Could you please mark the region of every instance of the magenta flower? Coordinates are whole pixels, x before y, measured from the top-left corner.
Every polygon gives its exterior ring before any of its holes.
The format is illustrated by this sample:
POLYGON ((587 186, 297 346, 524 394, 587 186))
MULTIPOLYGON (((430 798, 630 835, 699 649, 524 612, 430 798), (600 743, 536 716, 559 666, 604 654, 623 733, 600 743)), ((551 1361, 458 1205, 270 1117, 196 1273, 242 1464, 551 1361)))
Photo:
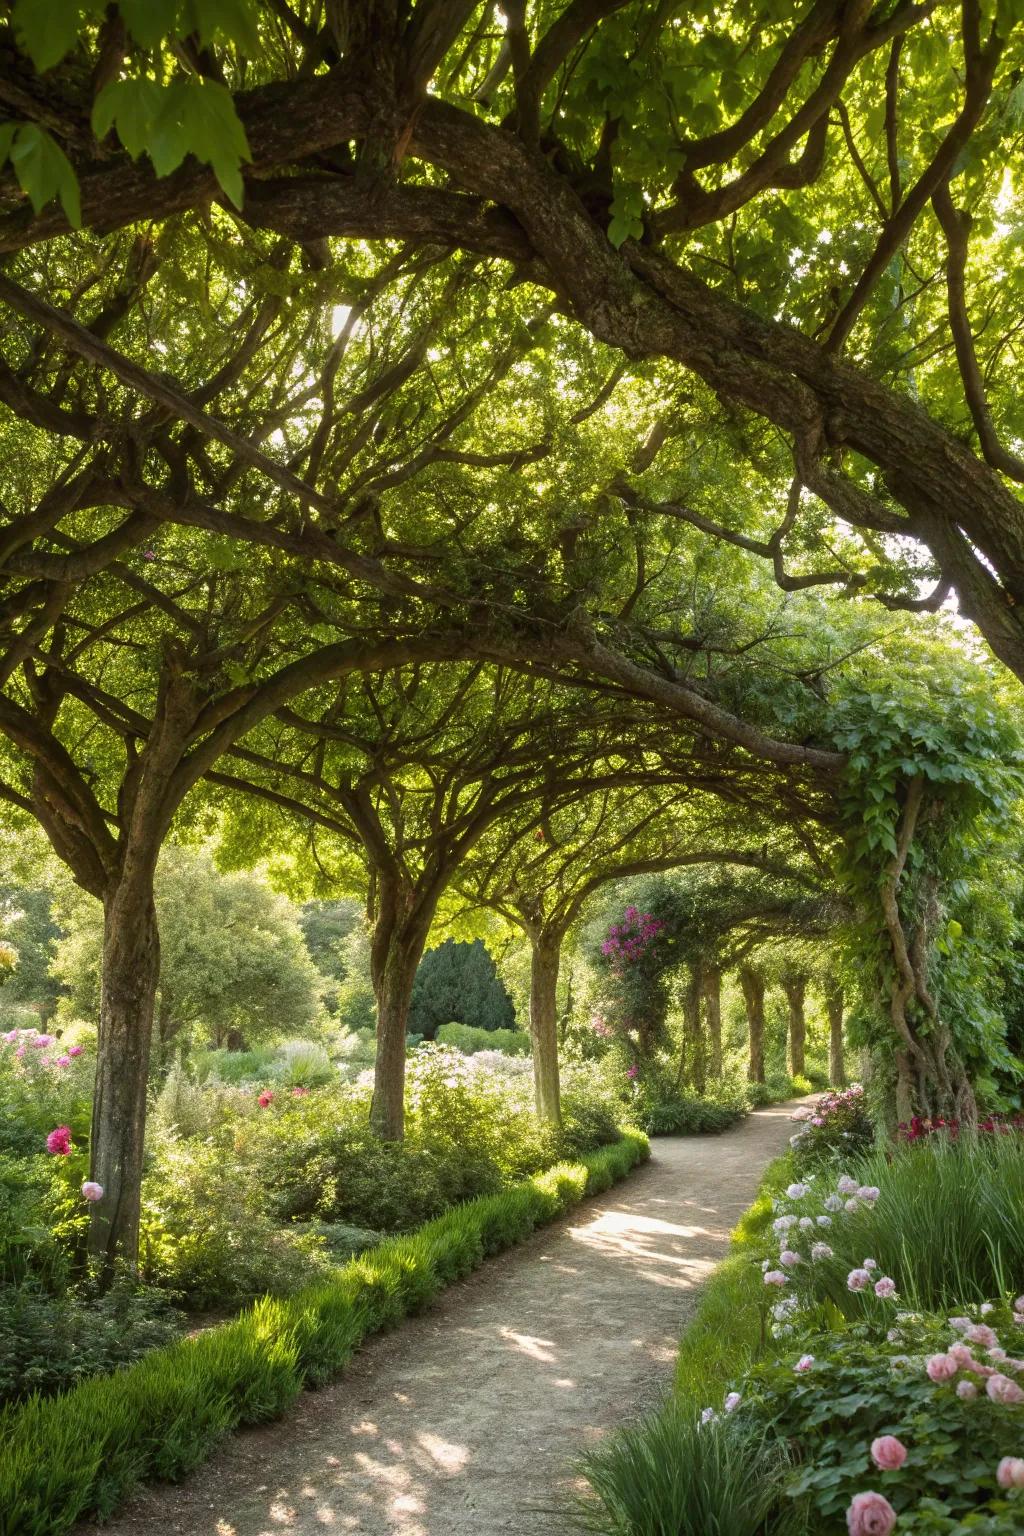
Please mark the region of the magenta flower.
POLYGON ((67 1053, 69 1057, 74 1058, 82 1054, 84 1049, 84 1047, 80 1045, 75 1045, 70 1047, 67 1053))
POLYGON ((16 1042, 18 1038, 18 1029, 13 1029, 3 1035, 4 1042, 8 1044, 12 1044, 16 1042))
POLYGON ((872 1491, 856 1494, 848 1509, 846 1518, 849 1536, 889 1536, 896 1524, 896 1512, 884 1496, 872 1491))
POLYGON ((60 1126, 51 1131, 46 1138, 47 1151, 54 1155, 66 1155, 71 1153, 71 1131, 69 1126, 60 1126))
POLYGON ((301 1097, 308 1096, 309 1090, 303 1086, 297 1086, 292 1089, 292 1097, 301 1097))
POLYGON ((24 1057, 26 1053, 26 1048, 23 1044, 15 1051, 15 1057, 20 1058, 24 1057))
POLYGON ((89 1203, 95 1203, 102 1199, 104 1193, 103 1186, 96 1182, 88 1180, 82 1183, 81 1190, 82 1195, 89 1203))
POLYGON ((1024 1488, 1024 1459, 1012 1457, 1005 1457, 998 1464, 996 1478, 999 1487, 1005 1490, 1024 1488))
POLYGON ((876 1467, 881 1471, 899 1470, 903 1465, 907 1456, 907 1449, 896 1436, 886 1435, 877 1438, 871 1443, 870 1453, 876 1467))
POLYGON ((634 1080, 639 1076, 639 1067, 636 1063, 630 1065, 626 1072, 627 1079, 634 1080))
POLYGON ((70 1065, 71 1059, 69 1055, 63 1055, 56 1059, 56 1065, 60 1067, 66 1067, 70 1065))

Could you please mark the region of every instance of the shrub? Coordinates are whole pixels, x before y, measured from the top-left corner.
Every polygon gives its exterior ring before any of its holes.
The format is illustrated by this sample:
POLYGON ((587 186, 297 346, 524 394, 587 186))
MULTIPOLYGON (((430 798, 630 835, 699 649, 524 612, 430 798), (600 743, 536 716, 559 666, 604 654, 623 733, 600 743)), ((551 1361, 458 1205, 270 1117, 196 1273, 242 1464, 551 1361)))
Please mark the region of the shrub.
POLYGON ((633 1427, 621 1430, 583 1459, 580 1470, 590 1485, 590 1496, 577 1501, 572 1517, 577 1529, 612 1536, 754 1536, 764 1531, 766 1519, 783 1503, 789 1459, 785 1443, 754 1424, 723 1415, 703 1423, 687 1404, 675 1402, 633 1427))
POLYGON ((317 1042, 303 1040, 292 1040, 284 1043, 279 1049, 276 1060, 270 1066, 274 1079, 288 1086, 319 1086, 331 1082, 335 1076, 335 1071, 325 1048, 317 1042))
POLYGON ((474 1054, 480 1051, 499 1051, 516 1056, 529 1056, 532 1050, 530 1035, 525 1031, 513 1029, 499 1028, 490 1030, 457 1023, 448 1023, 439 1028, 435 1037, 439 1044, 451 1046, 465 1054, 474 1054))
POLYGON ((0 1288, 0 1404, 21 1399, 34 1391, 46 1395, 67 1387, 84 1378, 128 1364, 177 1335, 180 1323, 163 1296, 116 1287, 103 1295, 69 1294, 56 1298, 27 1285, 0 1288))
POLYGON ((840 1162, 844 1164, 868 1151, 874 1142, 874 1128, 868 1112, 863 1088, 860 1084, 852 1084, 848 1088, 823 1095, 814 1106, 799 1106, 792 1118, 802 1123, 799 1132, 791 1139, 798 1168, 802 1172, 840 1162))
POLYGON ((210 1049, 196 1052, 193 1059, 196 1077, 201 1081, 211 1078, 226 1083, 240 1083, 260 1081, 268 1074, 276 1054, 272 1047, 266 1046, 243 1051, 224 1049, 210 1049))
POLYGON ((638 1116, 639 1122, 649 1135, 677 1135, 719 1133, 728 1129, 745 1115, 745 1107, 720 1103, 694 1096, 681 1095, 670 1099, 653 1100, 641 1105, 638 1116))
POLYGON ((77 1519, 92 1514, 107 1517, 132 1485, 145 1476, 179 1478, 203 1459, 223 1432, 236 1425, 260 1423, 281 1413, 303 1385, 322 1382, 344 1364, 363 1337, 426 1305, 443 1284, 524 1235, 583 1195, 621 1176, 648 1154, 645 1137, 630 1131, 615 1144, 587 1155, 579 1164, 558 1166, 505 1192, 474 1201, 409 1236, 392 1239, 289 1299, 261 1301, 236 1321, 156 1351, 122 1372, 90 1379, 54 1399, 31 1398, 22 1405, 0 1409, 0 1513, 0 1531, 25 1536, 62 1536, 77 1519))

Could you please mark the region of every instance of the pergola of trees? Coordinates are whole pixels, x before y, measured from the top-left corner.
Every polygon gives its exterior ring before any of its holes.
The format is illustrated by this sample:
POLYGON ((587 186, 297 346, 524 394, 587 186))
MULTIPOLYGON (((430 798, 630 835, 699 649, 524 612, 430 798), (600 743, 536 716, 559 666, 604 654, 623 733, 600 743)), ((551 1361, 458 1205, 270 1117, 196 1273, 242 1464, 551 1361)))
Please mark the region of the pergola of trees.
MULTIPOLYGON (((362 0, 274 5, 90 6, 20 0, 1 32, 0 250, 3 526, 0 530, 0 798, 39 820, 59 857, 104 907, 99 1063, 92 1143, 93 1251, 107 1258, 134 1248, 159 944, 153 882, 161 844, 209 800, 252 827, 273 813, 326 869, 367 865, 379 1031, 374 1126, 400 1135, 406 1010, 414 972, 442 892, 503 819, 525 838, 600 795, 731 796, 746 816, 782 819, 806 852, 824 839, 838 884, 861 912, 897 1052, 898 1098, 969 1112, 977 1019, 935 980, 959 852, 1016 794, 1016 740, 978 660, 923 639, 919 659, 947 697, 884 691, 889 614, 937 609, 951 590, 1006 665, 1024 677, 1024 548, 1013 370, 1020 274, 1003 261, 1002 166, 1019 138, 1014 94, 1024 32, 1006 6, 817 2, 790 18, 752 2, 709 24, 643 0, 542 0, 497 7, 474 0, 362 0), (821 587, 876 600, 823 619, 806 594, 821 587), (988 316, 979 336, 968 313, 967 271, 988 316)), ((521 920, 555 931, 587 876, 533 868, 520 850, 515 860, 545 887, 532 917, 482 855, 472 875, 521 920)), ((550 957, 539 980, 537 1038, 550 1040, 550 957)))

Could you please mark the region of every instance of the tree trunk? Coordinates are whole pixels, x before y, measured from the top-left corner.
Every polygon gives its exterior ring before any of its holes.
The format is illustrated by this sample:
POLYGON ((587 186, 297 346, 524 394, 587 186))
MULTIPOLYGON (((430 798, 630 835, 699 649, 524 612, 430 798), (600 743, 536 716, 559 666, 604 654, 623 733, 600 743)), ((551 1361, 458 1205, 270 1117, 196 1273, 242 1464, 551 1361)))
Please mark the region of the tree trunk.
POLYGON ((702 967, 701 977, 708 1035, 710 1072, 713 1079, 720 1079, 723 1071, 722 1026, 721 1011, 721 970, 715 966, 709 965, 702 967))
POLYGON ((765 1083, 764 1046, 764 980, 760 973, 748 966, 740 969, 740 978, 748 1020, 749 1042, 748 1080, 757 1083, 765 1083))
POLYGON ((133 1263, 137 1257, 149 1059, 156 991, 159 974, 159 940, 151 871, 121 880, 105 897, 102 976, 96 1078, 92 1114, 90 1179, 103 1187, 103 1197, 92 1206, 88 1243, 90 1255, 108 1272, 116 1259, 133 1263))
POLYGON ((683 994, 683 1040, 677 1086, 681 1088, 685 1084, 693 1088, 698 1094, 703 1093, 706 1086, 706 1054, 702 1036, 700 1007, 702 983, 699 965, 691 968, 683 994))
POLYGON ((558 1042, 557 995, 562 935, 543 930, 530 932, 531 949, 530 1025, 532 1041, 536 1105, 538 1116, 549 1123, 560 1124, 560 1087, 558 1042))
POLYGON ((789 1044, 790 1072, 792 1076, 803 1076, 805 1072, 805 1052, 806 1030, 805 1002, 806 998, 806 978, 800 974, 791 974, 783 980, 783 988, 787 999, 789 1018, 789 1044))
POLYGON ((826 1005, 830 1029, 830 1081, 833 1088, 843 1088, 846 1083, 844 1053, 843 1027, 844 1019, 844 995, 841 987, 831 985, 826 992, 826 1005))
POLYGON ((370 1121, 373 1132, 384 1141, 400 1141, 404 1134, 404 1091, 408 1017, 415 974, 425 946, 435 902, 422 900, 415 889, 382 875, 378 877, 379 902, 371 946, 371 975, 377 1007, 376 1051, 370 1121))

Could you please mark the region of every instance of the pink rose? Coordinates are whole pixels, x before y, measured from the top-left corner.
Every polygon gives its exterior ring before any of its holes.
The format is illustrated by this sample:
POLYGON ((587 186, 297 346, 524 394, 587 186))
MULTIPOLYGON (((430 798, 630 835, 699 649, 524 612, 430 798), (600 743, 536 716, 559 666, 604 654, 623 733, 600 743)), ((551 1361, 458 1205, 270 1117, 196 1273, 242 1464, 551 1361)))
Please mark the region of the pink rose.
POLYGON ((93 1181, 84 1181, 81 1187, 81 1191, 84 1198, 91 1203, 97 1202, 103 1198, 104 1191, 102 1185, 93 1181))
POLYGON ((998 1464, 996 1478, 999 1487, 1005 1490, 1010 1490, 1016 1488, 1024 1488, 1024 1459, 1012 1457, 1005 1457, 998 1464))
POLYGON ((870 1453, 876 1467, 881 1471, 898 1470, 903 1466, 907 1456, 907 1449, 896 1436, 886 1435, 873 1440, 870 1447, 870 1453))
POLYGON ((847 1511, 847 1525, 850 1536, 889 1536, 896 1524, 896 1512, 883 1496, 871 1491, 858 1494, 854 1497, 847 1511))
POLYGON ((857 1268, 848 1273, 847 1284, 848 1289, 853 1292, 859 1292, 865 1290, 870 1283, 870 1272, 863 1268, 857 1268))
POLYGON ((874 1287, 875 1295, 883 1299, 888 1299, 892 1297, 896 1294, 896 1286, 895 1281, 890 1277, 884 1276, 875 1283, 874 1287))
POLYGON ((1008 1377, 999 1373, 993 1373, 986 1382, 986 1391, 991 1401, 1006 1405, 1016 1405, 1024 1403, 1024 1390, 1015 1382, 1008 1377))
POLYGON ((978 1323, 970 1325, 964 1332, 964 1336, 969 1342, 987 1348, 998 1345, 998 1338, 995 1332, 987 1325, 978 1323))
POLYGON ((959 1398, 966 1401, 976 1399, 978 1395, 978 1387, 972 1382, 963 1380, 957 1384, 956 1393, 959 1398))
POLYGON ((46 1138, 47 1151, 54 1155, 68 1155, 71 1151, 71 1131, 69 1126, 60 1126, 51 1131, 46 1138))
POLYGON ((930 1356, 926 1362, 926 1373, 932 1381, 937 1383, 946 1382, 955 1376, 958 1368, 955 1360, 950 1355, 941 1353, 930 1356))

